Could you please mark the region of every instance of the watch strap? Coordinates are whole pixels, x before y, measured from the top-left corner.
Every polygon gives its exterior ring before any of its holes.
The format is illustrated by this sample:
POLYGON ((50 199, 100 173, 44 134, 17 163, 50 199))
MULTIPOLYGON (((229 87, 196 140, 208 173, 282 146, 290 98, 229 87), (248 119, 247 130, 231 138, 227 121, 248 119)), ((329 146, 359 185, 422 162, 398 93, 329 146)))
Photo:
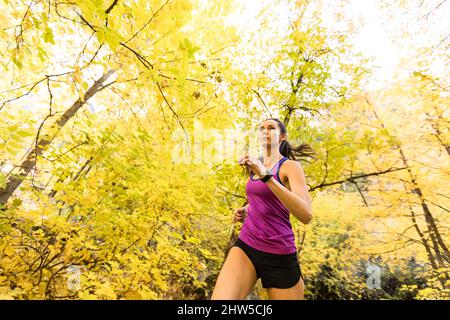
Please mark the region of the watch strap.
POLYGON ((267 169, 266 174, 265 176, 261 178, 261 181, 265 183, 266 182, 272 177, 273 177, 273 173, 269 170, 268 171, 267 169))

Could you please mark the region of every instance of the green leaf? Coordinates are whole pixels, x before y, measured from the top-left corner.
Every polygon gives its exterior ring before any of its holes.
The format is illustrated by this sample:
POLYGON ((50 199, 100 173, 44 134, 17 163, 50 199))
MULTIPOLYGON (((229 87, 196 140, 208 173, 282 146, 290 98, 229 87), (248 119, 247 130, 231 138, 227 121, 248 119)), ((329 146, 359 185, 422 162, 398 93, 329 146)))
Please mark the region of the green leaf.
POLYGON ((0 188, 4 188, 6 187, 7 179, 6 181, 6 176, 2 173, 0 173, 0 188))
POLYGON ((195 46, 191 43, 189 39, 185 38, 179 43, 179 45, 180 49, 185 51, 189 54, 187 55, 191 58, 194 58, 194 53, 200 49, 200 48, 195 46))
POLYGON ((13 125, 8 127, 8 131, 11 132, 15 132, 18 128, 19 126, 16 124, 13 125))
POLYGON ((34 134, 29 131, 25 130, 19 130, 15 133, 18 135, 22 137, 26 137, 31 136, 34 134))
POLYGON ((22 69, 23 65, 16 57, 13 57, 12 60, 15 65, 20 69, 22 69))
POLYGON ((37 55, 40 60, 43 61, 48 57, 47 54, 43 48, 39 47, 37 48, 38 50, 38 55, 37 55))
POLYGON ((120 42, 124 40, 124 38, 115 30, 108 27, 103 28, 104 32, 105 42, 109 45, 111 49, 114 49, 118 47, 120 42))
POLYGON ((43 35, 44 41, 50 43, 55 44, 54 39, 53 33, 51 28, 47 26, 46 25, 45 31, 43 35))
POLYGON ((101 9, 103 4, 103 0, 91 0, 92 4, 98 9, 101 9))
POLYGON ((100 43, 106 42, 105 41, 105 31, 103 30, 99 30, 97 33, 97 38, 100 43))
POLYGON ((9 146, 16 149, 20 149, 22 146, 20 143, 16 142, 12 142, 8 143, 9 146))
POLYGON ((194 244, 199 244, 201 243, 200 239, 193 237, 189 237, 186 239, 186 243, 187 242, 194 244))
POLYGON ((21 206, 23 202, 22 201, 22 200, 18 198, 14 198, 12 202, 12 206, 17 208, 17 207, 21 206))
POLYGON ((32 18, 33 24, 35 28, 38 28, 39 26, 39 20, 37 19, 33 16, 30 18, 32 18))

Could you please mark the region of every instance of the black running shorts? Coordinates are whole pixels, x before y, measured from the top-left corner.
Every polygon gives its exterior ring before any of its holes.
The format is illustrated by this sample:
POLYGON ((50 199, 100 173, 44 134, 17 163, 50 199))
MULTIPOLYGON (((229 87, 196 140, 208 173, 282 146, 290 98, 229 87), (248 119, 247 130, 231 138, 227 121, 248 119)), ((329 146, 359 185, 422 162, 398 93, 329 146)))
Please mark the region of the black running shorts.
POLYGON ((274 254, 261 251, 254 248, 248 245, 238 238, 233 246, 236 246, 242 249, 254 265, 257 275, 257 279, 261 278, 263 288, 290 288, 297 284, 301 277, 303 279, 300 266, 297 257, 297 253, 287 254, 274 254))

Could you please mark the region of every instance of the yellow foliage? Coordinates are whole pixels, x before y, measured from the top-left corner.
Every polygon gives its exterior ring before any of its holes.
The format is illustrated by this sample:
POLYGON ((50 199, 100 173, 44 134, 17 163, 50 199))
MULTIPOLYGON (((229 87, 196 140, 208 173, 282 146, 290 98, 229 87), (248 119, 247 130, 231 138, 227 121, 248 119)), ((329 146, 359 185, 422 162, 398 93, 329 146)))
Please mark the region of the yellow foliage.
MULTIPOLYGON (((306 227, 290 216, 306 285, 306 297, 315 297, 326 291, 326 298, 366 298, 375 293, 366 287, 368 261, 399 267, 389 275, 398 282, 396 295, 421 299, 445 298, 448 293, 448 263, 435 258, 445 245, 433 243, 432 235, 440 234, 443 243, 448 243, 448 152, 448 91, 443 79, 434 76, 428 61, 416 61, 421 70, 410 73, 415 61, 407 69, 409 76, 369 94, 363 84, 369 78, 367 61, 351 48, 350 33, 329 31, 321 19, 321 3, 302 14, 306 2, 261 2, 261 11, 252 19, 232 19, 241 5, 232 1, 160 0, 118 1, 109 13, 104 12, 112 1, 75 0, 60 6, 28 6, 28 2, 0 1, 0 51, 6 54, 0 66, 0 189, 3 195, 13 176, 22 181, 0 212, 0 299, 162 299, 206 298, 223 263, 232 213, 245 199, 245 177, 234 161, 239 155, 222 153, 222 146, 231 141, 233 151, 244 149, 247 129, 256 141, 259 121, 270 114, 288 119, 288 139, 292 144, 311 143, 319 156, 317 161, 304 165, 312 200, 313 220, 306 227), (412 274, 419 268, 419 278, 400 286, 403 274, 412 274), (97 83, 101 74, 115 70, 105 83, 97 83), (44 149, 36 149, 36 137, 49 143, 44 149), (279 8, 293 16, 279 19, 279 8), (88 90, 93 96, 83 101, 88 90)), ((334 14, 346 16, 339 4, 334 14)))

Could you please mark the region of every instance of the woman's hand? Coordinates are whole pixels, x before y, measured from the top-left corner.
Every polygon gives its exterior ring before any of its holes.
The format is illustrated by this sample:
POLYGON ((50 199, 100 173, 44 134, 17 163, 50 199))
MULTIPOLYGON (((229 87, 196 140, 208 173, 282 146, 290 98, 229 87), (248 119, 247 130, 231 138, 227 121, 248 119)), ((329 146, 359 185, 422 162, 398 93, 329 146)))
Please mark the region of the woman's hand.
POLYGON ((261 177, 262 176, 266 175, 267 168, 263 165, 260 160, 256 158, 249 155, 246 155, 240 159, 239 162, 240 165, 245 165, 249 167, 253 173, 261 177))
POLYGON ((243 220, 245 218, 247 211, 247 210, 246 206, 242 207, 241 207, 235 210, 234 213, 233 223, 239 221, 243 220))

